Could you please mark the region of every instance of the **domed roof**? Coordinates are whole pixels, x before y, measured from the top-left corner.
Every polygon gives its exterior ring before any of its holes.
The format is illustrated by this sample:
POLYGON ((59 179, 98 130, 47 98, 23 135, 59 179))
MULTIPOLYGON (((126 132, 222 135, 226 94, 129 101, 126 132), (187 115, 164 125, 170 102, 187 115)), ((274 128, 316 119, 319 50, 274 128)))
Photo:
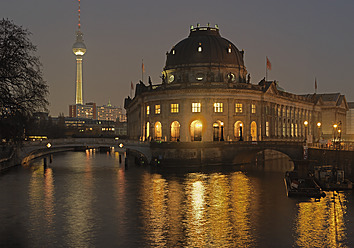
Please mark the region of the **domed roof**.
POLYGON ((184 66, 192 66, 198 64, 207 64, 216 66, 239 67, 244 67, 243 52, 240 52, 235 45, 226 39, 220 36, 218 28, 206 27, 199 27, 190 29, 190 35, 185 39, 181 41, 171 49, 171 50, 167 55, 165 69, 169 69, 184 66))

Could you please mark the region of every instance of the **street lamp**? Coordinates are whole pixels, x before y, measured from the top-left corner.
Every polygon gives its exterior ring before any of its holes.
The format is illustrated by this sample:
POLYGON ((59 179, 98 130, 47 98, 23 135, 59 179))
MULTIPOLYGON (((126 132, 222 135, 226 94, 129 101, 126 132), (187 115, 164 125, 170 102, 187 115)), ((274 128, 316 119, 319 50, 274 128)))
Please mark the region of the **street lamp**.
POLYGON ((221 124, 221 137, 220 141, 224 141, 224 137, 222 136, 224 136, 223 131, 224 133, 224 123, 223 122, 219 123, 221 124))
POLYGON ((305 131, 305 144, 307 144, 307 130, 308 124, 309 124, 307 120, 304 121, 305 131))
POLYGON ((339 125, 335 124, 333 126, 333 148, 335 148, 336 133, 336 130, 338 126, 339 125))
POLYGON ((339 150, 341 150, 341 129, 338 129, 338 135, 339 133, 338 137, 339 135, 339 142, 338 140, 339 144, 339 150))
POLYGON ((317 122, 318 132, 318 143, 320 141, 321 137, 321 130, 320 132, 321 126, 321 122, 317 122))

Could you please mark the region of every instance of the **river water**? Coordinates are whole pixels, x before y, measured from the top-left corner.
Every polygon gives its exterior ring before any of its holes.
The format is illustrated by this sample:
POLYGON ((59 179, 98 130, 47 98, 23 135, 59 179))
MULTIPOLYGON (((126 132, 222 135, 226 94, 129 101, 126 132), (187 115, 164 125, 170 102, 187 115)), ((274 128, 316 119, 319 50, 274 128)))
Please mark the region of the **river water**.
POLYGON ((214 167, 201 170, 183 170, 169 169, 156 171, 130 164, 126 167, 119 159, 119 152, 101 153, 92 151, 55 154, 47 169, 43 169, 43 158, 33 161, 30 166, 14 168, 0 175, 0 247, 354 247, 354 197, 352 192, 327 193, 327 196, 319 201, 312 199, 294 199, 286 196, 283 178, 284 172, 290 168, 286 161, 276 161, 260 166, 254 165, 214 167))

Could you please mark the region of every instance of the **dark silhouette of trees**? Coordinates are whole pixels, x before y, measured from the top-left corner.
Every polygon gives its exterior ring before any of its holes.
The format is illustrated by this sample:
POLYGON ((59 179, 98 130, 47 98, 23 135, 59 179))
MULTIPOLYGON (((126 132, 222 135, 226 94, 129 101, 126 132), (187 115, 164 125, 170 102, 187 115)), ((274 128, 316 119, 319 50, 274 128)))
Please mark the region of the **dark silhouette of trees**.
POLYGON ((0 138, 8 140, 20 140, 24 135, 28 122, 33 114, 38 111, 45 111, 48 103, 46 98, 48 94, 48 87, 42 77, 41 64, 38 57, 34 54, 36 51, 36 46, 33 45, 29 38, 31 34, 28 30, 18 26, 8 19, 2 19, 0 22, 0 138))

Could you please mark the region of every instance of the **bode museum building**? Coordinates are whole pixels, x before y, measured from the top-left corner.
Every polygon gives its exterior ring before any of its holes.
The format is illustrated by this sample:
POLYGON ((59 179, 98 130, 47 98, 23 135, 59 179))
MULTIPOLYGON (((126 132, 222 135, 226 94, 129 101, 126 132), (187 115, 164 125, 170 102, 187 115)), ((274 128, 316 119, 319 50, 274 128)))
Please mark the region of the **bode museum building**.
POLYGON ((244 62, 244 52, 239 50, 233 43, 221 36, 217 27, 198 27, 190 28, 189 36, 173 46, 167 54, 166 64, 162 73, 162 83, 155 85, 150 80, 146 86, 142 81, 136 85, 134 98, 125 98, 125 108, 127 112, 128 130, 129 139, 144 141, 150 140, 161 141, 191 142, 196 141, 272 141, 276 140, 291 141, 306 141, 310 143, 339 136, 336 132, 345 136, 347 104, 345 97, 339 93, 298 95, 286 92, 274 81, 261 80, 258 84, 252 84, 244 62))

